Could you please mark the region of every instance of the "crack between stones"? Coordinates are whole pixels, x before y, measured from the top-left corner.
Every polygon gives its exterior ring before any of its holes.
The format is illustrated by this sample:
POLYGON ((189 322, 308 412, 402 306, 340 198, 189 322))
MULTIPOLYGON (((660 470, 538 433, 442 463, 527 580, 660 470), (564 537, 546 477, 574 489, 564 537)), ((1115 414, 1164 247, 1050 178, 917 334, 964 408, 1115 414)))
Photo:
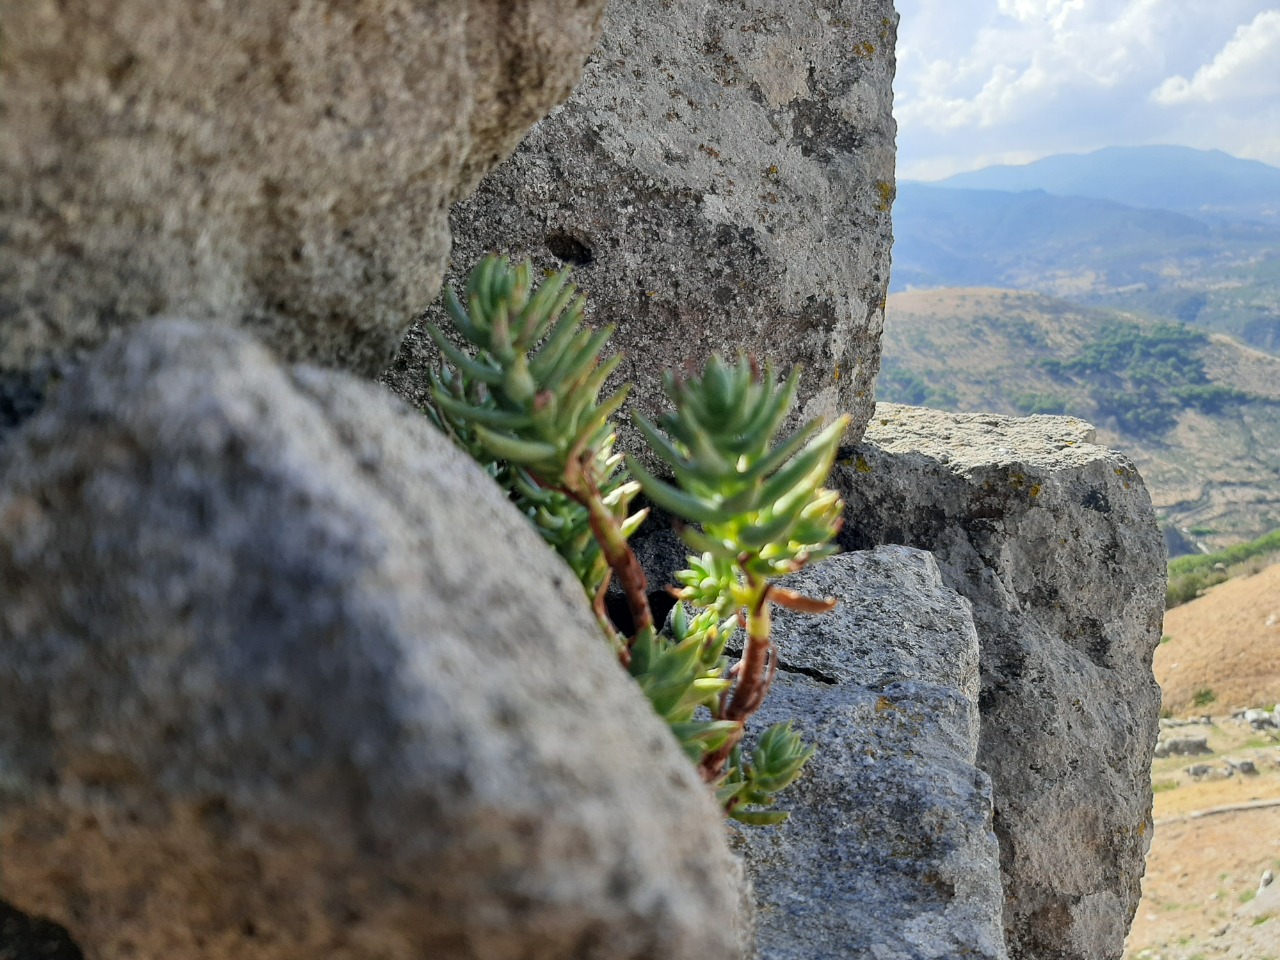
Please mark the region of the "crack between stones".
POLYGON ((778 671, 794 674, 802 675, 827 685, 836 685, 840 683, 839 679, 817 669, 788 663, 780 659, 778 663, 778 671))
MULTIPOLYGON (((841 682, 839 678, 826 673, 816 668, 793 664, 779 658, 778 663, 779 672, 802 675, 826 685, 839 685, 841 682)), ((738 647, 726 646, 725 653, 732 657, 738 658, 742 657, 742 649, 738 647)))

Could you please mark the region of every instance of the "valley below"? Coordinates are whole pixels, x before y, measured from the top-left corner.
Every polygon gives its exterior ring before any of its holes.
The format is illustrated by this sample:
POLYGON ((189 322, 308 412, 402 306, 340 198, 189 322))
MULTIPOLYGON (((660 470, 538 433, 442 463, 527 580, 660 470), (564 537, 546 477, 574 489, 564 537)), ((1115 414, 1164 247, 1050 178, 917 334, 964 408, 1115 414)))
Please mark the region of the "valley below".
POLYGON ((878 396, 883 400, 971 412, 993 412, 1017 416, 1069 414, 1095 425, 1099 441, 1130 456, 1146 481, 1173 555, 1215 550, 1280 528, 1280 358, 1217 333, 1147 315, 1086 306, 1036 293, 985 288, 949 288, 892 294, 888 302, 878 396))

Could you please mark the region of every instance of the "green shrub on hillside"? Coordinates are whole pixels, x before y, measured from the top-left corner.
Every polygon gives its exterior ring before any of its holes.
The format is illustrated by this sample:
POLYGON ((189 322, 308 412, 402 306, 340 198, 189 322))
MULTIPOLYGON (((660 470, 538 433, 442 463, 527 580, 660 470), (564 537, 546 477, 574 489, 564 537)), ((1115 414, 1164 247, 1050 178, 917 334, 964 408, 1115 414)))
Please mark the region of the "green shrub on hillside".
POLYGON ((1084 384, 1090 389, 1099 418, 1112 418, 1121 429, 1134 436, 1155 437, 1175 427, 1178 413, 1188 407, 1212 414, 1221 413, 1230 406, 1253 399, 1247 392, 1210 383, 1201 351, 1210 341, 1205 333, 1174 323, 1160 323, 1149 327, 1124 321, 1109 324, 1072 357, 1043 359, 1039 365, 1057 379, 1084 384))
POLYGON ((1068 399, 1061 395, 1050 393, 1024 392, 1015 395, 1012 399, 1013 406, 1021 413, 1028 416, 1045 414, 1050 415, 1062 415, 1067 413, 1068 399))
POLYGON ((1214 553, 1185 556, 1176 558, 1169 562, 1169 572, 1171 576, 1203 569, 1210 569, 1219 563, 1228 566, 1268 553, 1280 552, 1280 528, 1251 541, 1235 545, 1214 553))
POLYGON ((958 394, 952 386, 933 386, 922 376, 887 363, 881 369, 877 383, 877 399, 889 402, 917 406, 925 406, 937 409, 954 410, 958 403, 958 394))
POLYGON ((1280 528, 1252 541, 1230 547, 1215 553, 1179 557, 1169 561, 1166 594, 1166 607, 1170 608, 1194 599, 1206 589, 1234 577, 1256 572, 1253 568, 1256 561, 1265 560, 1273 555, 1280 561, 1280 528))

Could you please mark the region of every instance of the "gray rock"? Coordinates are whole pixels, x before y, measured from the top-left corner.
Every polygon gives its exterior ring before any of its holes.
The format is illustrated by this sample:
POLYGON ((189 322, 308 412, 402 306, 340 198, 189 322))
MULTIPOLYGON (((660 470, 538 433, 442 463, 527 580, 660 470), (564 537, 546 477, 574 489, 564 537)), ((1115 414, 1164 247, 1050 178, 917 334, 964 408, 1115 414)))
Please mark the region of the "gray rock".
POLYGON ((28 916, 0 899, 0 960, 84 960, 83 954, 70 938, 65 929, 42 918, 28 916))
POLYGON ((1277 726, 1276 719, 1276 715, 1264 709, 1249 709, 1243 712, 1243 719, 1255 730, 1261 730, 1277 726))
MULTIPOLYGON (((601 39, 571 99, 548 116, 453 215, 455 282, 490 249, 532 259, 540 269, 576 265, 576 280, 591 298, 590 321, 619 325, 614 342, 626 355, 619 377, 636 384, 632 400, 642 412, 665 406, 660 387, 663 369, 745 349, 785 366, 805 364, 797 418, 853 413, 852 439, 858 438, 870 413, 889 272, 896 130, 891 111, 897 17, 890 0, 748 0, 726 3, 631 0, 610 4, 601 39)), ((421 403, 435 351, 419 329, 411 334, 389 380, 402 396, 421 403)))
POLYGON ((1224 761, 1231 770, 1247 775, 1256 775, 1258 771, 1253 760, 1249 759, 1242 759, 1224 758, 1224 761))
POLYGON ((1170 737, 1157 741, 1153 756, 1162 758, 1172 755, 1192 755, 1212 753, 1207 741, 1207 737, 1184 736, 1180 737, 1170 737))
POLYGON ((516 144, 520 136, 573 86, 598 33, 604 0, 348 0, 266 0, 233 6, 126 0, 28 0, 5 6, 0 138, 0 375, 18 375, 95 344, 131 321, 167 313, 246 324, 285 356, 375 375, 388 363, 412 317, 435 299, 449 248, 447 209, 516 144))
POLYGON ((830 559, 789 580, 788 585, 816 596, 836 596, 841 603, 833 613, 814 617, 778 611, 775 629, 782 664, 765 705, 752 724, 756 731, 789 718, 819 750, 800 780, 779 799, 792 817, 777 829, 741 828, 738 839, 757 890, 760 960, 1005 958, 999 854, 991 823, 990 780, 974 766, 978 743, 978 643, 968 603, 943 585, 933 558, 917 550, 886 546, 869 553, 851 553, 830 559))
POLYGON ((833 477, 848 502, 843 544, 848 550, 902 542, 934 553, 946 584, 971 600, 981 648, 981 732, 978 765, 992 777, 1006 898, 1005 919, 1010 955, 1025 960, 1102 960, 1119 957, 1136 904, 1152 824, 1149 767, 1158 731, 1159 691, 1150 670, 1164 609, 1165 554, 1147 492, 1129 460, 1094 444, 1091 426, 1070 418, 964 415, 881 403, 861 445, 846 451, 833 477))
POLYGON ((91 956, 150 959, 190 956, 204 960, 596 958, 736 958, 739 891, 718 810, 676 744, 600 639, 577 582, 484 475, 421 418, 373 384, 311 367, 282 368, 244 333, 214 325, 172 320, 138 327, 104 347, 13 435, 0 466, 0 796, 5 895, 18 908, 64 923, 91 956))

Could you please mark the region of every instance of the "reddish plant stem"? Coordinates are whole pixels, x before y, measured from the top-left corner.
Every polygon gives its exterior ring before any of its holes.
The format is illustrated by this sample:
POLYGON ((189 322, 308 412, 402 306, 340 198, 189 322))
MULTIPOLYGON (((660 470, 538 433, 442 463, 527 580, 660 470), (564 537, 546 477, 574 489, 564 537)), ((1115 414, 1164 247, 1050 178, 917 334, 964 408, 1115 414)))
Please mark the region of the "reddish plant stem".
POLYGON ((748 581, 755 599, 747 617, 747 634, 737 682, 725 710, 725 719, 744 723, 759 708, 768 690, 769 673, 767 669, 772 648, 770 637, 771 625, 767 584, 762 580, 753 577, 748 581))
POLYGON ((612 571, 608 570, 592 602, 593 612, 602 631, 609 640, 624 667, 630 667, 631 651, 626 640, 619 635, 608 615, 606 601, 608 588, 612 575, 612 571))
POLYGON ((737 680, 719 718, 737 722, 740 728, 720 749, 705 756, 701 764, 701 772, 705 782, 714 783, 722 777, 725 764, 744 733, 746 721, 758 710, 766 695, 777 667, 770 638, 771 620, 768 596, 769 588, 765 579, 749 575, 748 583, 754 598, 746 613, 746 638, 742 657, 735 669, 737 680))
POLYGON ((589 490, 573 495, 588 511, 590 525, 607 563, 618 578, 626 597, 633 621, 633 637, 646 630, 653 631, 653 618, 648 599, 647 580, 637 558, 623 536, 617 519, 603 502, 597 491, 589 490))
POLYGON ((724 768, 733 750, 741 740, 745 731, 744 726, 740 725, 737 731, 729 737, 725 744, 716 751, 706 754, 700 764, 700 773, 705 783, 714 784, 718 782, 724 774, 724 768))

